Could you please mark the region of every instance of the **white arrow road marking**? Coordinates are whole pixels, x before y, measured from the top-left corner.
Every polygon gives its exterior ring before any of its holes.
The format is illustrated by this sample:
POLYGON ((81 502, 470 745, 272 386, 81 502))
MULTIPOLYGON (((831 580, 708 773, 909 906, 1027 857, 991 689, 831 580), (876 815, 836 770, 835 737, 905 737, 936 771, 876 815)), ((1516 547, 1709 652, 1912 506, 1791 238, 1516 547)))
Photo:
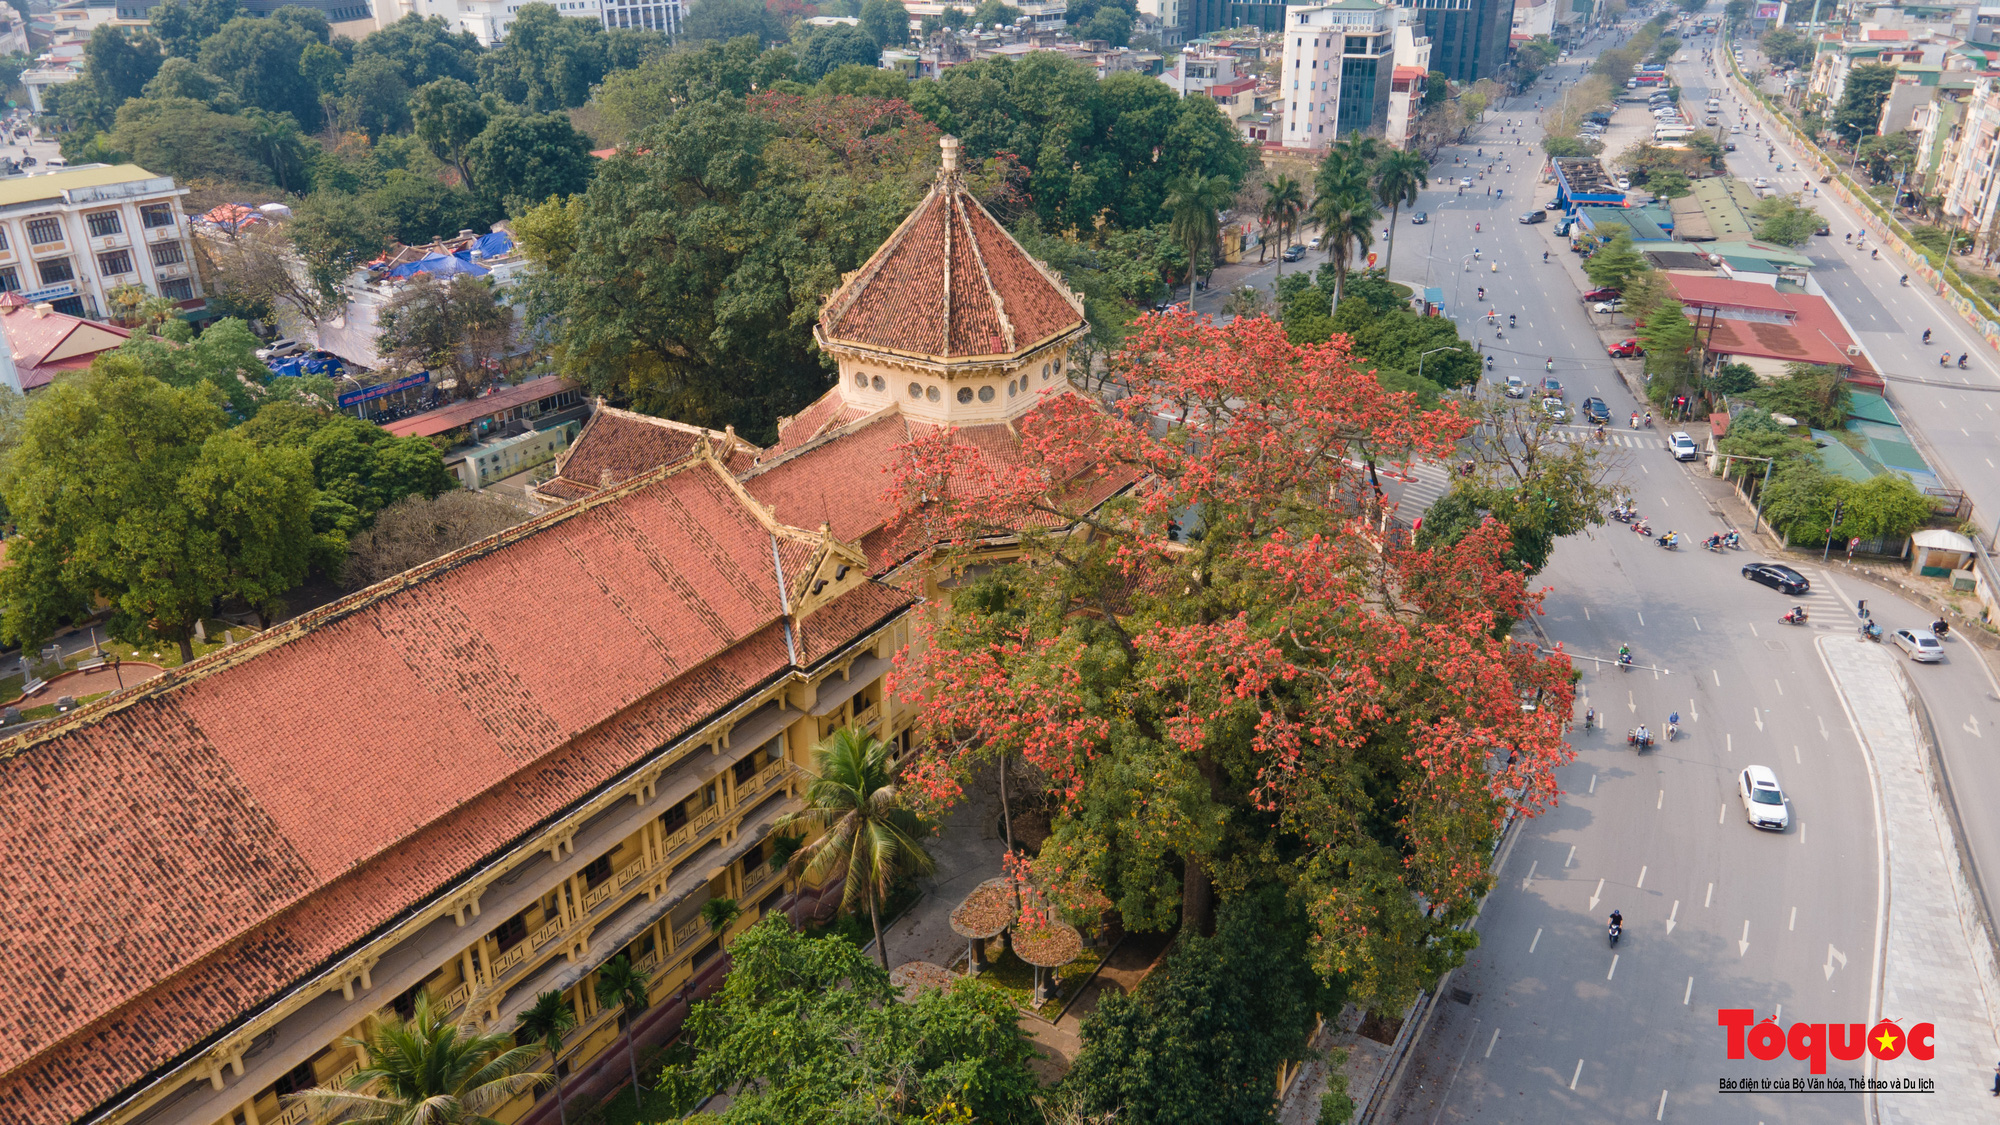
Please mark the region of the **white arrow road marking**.
POLYGON ((1747 951, 1748 942, 1747 939, 1750 924, 1747 918, 1744 923, 1742 936, 1739 940, 1739 956, 1744 955, 1747 951))
POLYGON ((1822 716, 1815 715, 1823 740, 1830 739, 1830 734, 1822 716))
POLYGON ((1689 710, 1690 722, 1697 722, 1699 719, 1699 715, 1695 700, 1691 697, 1689 710))
POLYGON ((1522 885, 1524 891, 1530 889, 1532 881, 1534 877, 1538 861, 1532 861, 1530 870, 1524 878, 1522 885))
POLYGON ((1594 910, 1601 898, 1601 893, 1605 880, 1601 877, 1595 890, 1589 899, 1589 905, 1590 909, 1594 910))
POLYGON ((1677 922, 1678 900, 1675 900, 1672 907, 1669 918, 1666 922, 1666 933, 1671 934, 1677 922))
POLYGON ((1636 713, 1636 702, 1631 691, 1628 689, 1628 711, 1636 713))
POLYGON ((1634 889, 1643 889, 1643 883, 1649 868, 1643 864, 1641 871, 1634 889))
POLYGON ((1825 977, 1829 979, 1835 970, 1837 961, 1839 968, 1844 968, 1847 962, 1847 956, 1829 943, 1827 953, 1827 959, 1823 967, 1825 977))
POLYGON ((1969 716, 1967 722, 1962 726, 1966 731, 1976 737, 1980 737, 1980 732, 1976 716, 1969 716))
POLYGON ((1764 725, 1761 716, 1761 710, 1753 708, 1753 721, 1761 734, 1764 725))

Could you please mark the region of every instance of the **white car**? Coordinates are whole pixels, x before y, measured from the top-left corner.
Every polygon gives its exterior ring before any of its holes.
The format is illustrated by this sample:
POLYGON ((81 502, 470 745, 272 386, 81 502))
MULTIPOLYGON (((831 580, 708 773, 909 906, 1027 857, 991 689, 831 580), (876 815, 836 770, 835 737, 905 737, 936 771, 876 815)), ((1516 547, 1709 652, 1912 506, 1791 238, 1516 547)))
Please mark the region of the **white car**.
POLYGON ((1693 461, 1699 457, 1699 450, 1697 445, 1686 432, 1676 431, 1669 437, 1669 447, 1676 461, 1693 461))
POLYGON ((1630 190, 1630 182, 1628 177, 1620 177, 1616 181, 1616 186, 1621 190, 1630 190))
POLYGON ((1753 179, 1753 187, 1758 188, 1762 188, 1768 186, 1768 181, 1766 177, 1759 176, 1753 179))
POLYGON ((1459 181, 1459 186, 1463 188, 1469 188, 1474 185, 1472 179, 1468 177, 1461 177, 1459 181))
POLYGON ((1936 637, 1927 633, 1917 633, 1908 629, 1899 629, 1890 634, 1893 643, 1907 653, 1914 661, 1928 663, 1942 661, 1944 655, 1941 643, 1936 637))
POLYGON ((1321 248, 1322 236, 1316 235, 1309 239, 1308 246, 1308 250, 1316 251, 1321 248))
POLYGON ((1505 397, 1512 399, 1524 399, 1527 393, 1525 382, 1517 375, 1508 375, 1505 382, 1505 397))
POLYGON ((279 338, 266 347, 256 349, 254 353, 257 359, 264 360, 287 357, 305 349, 304 345, 295 339, 287 338, 279 338))
POLYGON ((1605 314, 1616 313, 1622 309, 1622 300, 1614 299, 1597 303, 1593 307, 1595 312, 1605 314))
POLYGON ((1758 765, 1750 765, 1739 774, 1739 794, 1748 822, 1754 827, 1784 831, 1789 826, 1789 815, 1786 799, 1771 769, 1758 765))

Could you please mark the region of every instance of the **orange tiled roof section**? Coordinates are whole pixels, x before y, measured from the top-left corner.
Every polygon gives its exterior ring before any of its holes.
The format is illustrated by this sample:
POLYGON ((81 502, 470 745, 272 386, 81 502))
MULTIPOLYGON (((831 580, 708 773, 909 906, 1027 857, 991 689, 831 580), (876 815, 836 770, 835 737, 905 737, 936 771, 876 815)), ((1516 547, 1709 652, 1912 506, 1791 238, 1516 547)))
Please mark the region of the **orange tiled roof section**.
POLYGON ((1018 244, 965 188, 949 160, 928 195, 879 249, 828 298, 818 325, 822 339, 939 361, 1017 353, 1076 329, 1084 320, 1080 299, 1018 244))
POLYGON ((616 485, 658 467, 684 459, 704 437, 712 443, 718 458, 735 473, 752 466, 761 449, 728 431, 718 433, 676 421, 609 407, 600 402, 576 441, 560 455, 555 476, 535 489, 548 499, 565 502, 616 485))
POLYGON ((0 961, 0 1121, 46 1125, 75 1120, 266 1002, 642 759, 794 667, 786 630, 798 629, 806 665, 869 633, 911 604, 909 596, 871 582, 847 591, 800 622, 787 617, 785 595, 826 539, 772 522, 703 446, 683 461, 534 520, 503 545, 487 541, 85 710, 27 740, 0 745, 0 848, 13 857, 5 959, 0 961))

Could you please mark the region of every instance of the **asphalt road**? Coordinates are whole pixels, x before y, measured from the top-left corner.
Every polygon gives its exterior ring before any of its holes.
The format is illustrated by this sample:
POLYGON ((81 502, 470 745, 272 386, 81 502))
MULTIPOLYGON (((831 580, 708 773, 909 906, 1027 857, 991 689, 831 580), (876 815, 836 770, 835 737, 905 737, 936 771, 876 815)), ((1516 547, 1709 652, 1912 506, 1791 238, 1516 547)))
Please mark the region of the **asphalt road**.
MULTIPOLYGON (((1665 551, 1617 525, 1560 544, 1548 568, 1547 636, 1571 654, 1583 674, 1578 714, 1593 705, 1611 729, 1574 732, 1577 759, 1559 774, 1566 794, 1559 808, 1522 826, 1499 860, 1498 883, 1480 919, 1481 942, 1418 1048, 1388 1119, 1413 1122, 1634 1121, 1855 1122, 1864 1114, 1860 1097, 1721 1093, 1725 1077, 1807 1078, 1805 1062, 1728 1062, 1715 1010, 1743 1006, 1785 1020, 1868 1020, 1878 915, 1878 836, 1867 766, 1813 641, 1853 644, 1853 598, 1865 597, 1885 628, 1923 624, 1919 608, 1810 566, 1814 592, 1798 600, 1745 581, 1738 572, 1755 552, 1665 551), (1792 826, 1781 834, 1748 827, 1736 795, 1736 775, 1752 762, 1773 768, 1791 800, 1792 826), (1681 711, 1682 738, 1642 754, 1625 746, 1624 731, 1641 721, 1661 733, 1669 710, 1681 711), (1614 906, 1626 915, 1626 937, 1609 949, 1603 919, 1614 906), (1777 619, 1796 600, 1809 608, 1812 624, 1795 628, 1777 619), (1614 658, 1620 643, 1631 644, 1639 667, 1620 673, 1614 658)), ((1398 247, 1398 257, 1418 242, 1454 316, 1480 312, 1472 287, 1484 283, 1503 314, 1517 310, 1523 327, 1496 340, 1492 329, 1468 327, 1496 357, 1496 373, 1538 378, 1548 356, 1574 402, 1595 393, 1621 418, 1638 406, 1601 352, 1597 333, 1566 272, 1540 263, 1548 226, 1512 222, 1530 203, 1532 156, 1505 175, 1506 199, 1426 193, 1433 223, 1398 247), (1477 272, 1462 268, 1474 245, 1482 252, 1477 272)), ((1657 530, 1676 529, 1695 540, 1740 518, 1725 485, 1667 457, 1655 434, 1625 434, 1611 454, 1613 470, 1657 530)), ((1984 665, 1953 639, 1946 664, 1912 669, 1941 729, 1989 730, 1996 723, 1984 665)), ((1989 783, 1952 768, 1962 792, 1989 783)), ((1833 1062, 1829 1074, 1859 1074, 1859 1065, 1833 1062)))

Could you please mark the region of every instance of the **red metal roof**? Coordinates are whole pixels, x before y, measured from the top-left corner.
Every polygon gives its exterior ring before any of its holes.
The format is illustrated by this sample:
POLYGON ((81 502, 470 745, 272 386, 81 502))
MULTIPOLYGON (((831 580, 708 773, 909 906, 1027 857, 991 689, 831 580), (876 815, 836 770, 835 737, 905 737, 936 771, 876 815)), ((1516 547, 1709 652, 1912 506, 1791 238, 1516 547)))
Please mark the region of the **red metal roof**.
POLYGON ((24 392, 46 385, 60 372, 87 369, 95 356, 120 346, 130 335, 130 330, 45 309, 39 311, 13 291, 0 295, 0 332, 5 339, 24 392))
POLYGON ((1710 307, 1719 311, 1706 345, 1712 352, 1849 368, 1864 374, 1874 374, 1867 357, 1847 351, 1855 343, 1831 305, 1821 297, 1804 294, 1785 293, 1761 284, 1707 276, 1668 272, 1666 278, 1690 313, 1710 307), (1781 321, 1731 317, 1732 309, 1785 318, 1781 321))
POLYGON ((482 542, 0 746, 0 837, 10 901, 0 962, 0 1122, 53 1125, 74 1120, 286 990, 351 946, 676 738, 798 664, 788 655, 787 624, 798 630, 803 664, 853 641, 912 603, 903 593, 868 583, 801 620, 787 616, 785 593, 822 538, 769 522, 714 459, 698 454, 588 502, 566 506, 507 534, 507 543, 482 542))
POLYGON ((383 428, 397 437, 438 435, 473 423, 485 417, 537 401, 576 387, 559 376, 545 376, 515 385, 501 388, 489 394, 396 421, 383 428))

